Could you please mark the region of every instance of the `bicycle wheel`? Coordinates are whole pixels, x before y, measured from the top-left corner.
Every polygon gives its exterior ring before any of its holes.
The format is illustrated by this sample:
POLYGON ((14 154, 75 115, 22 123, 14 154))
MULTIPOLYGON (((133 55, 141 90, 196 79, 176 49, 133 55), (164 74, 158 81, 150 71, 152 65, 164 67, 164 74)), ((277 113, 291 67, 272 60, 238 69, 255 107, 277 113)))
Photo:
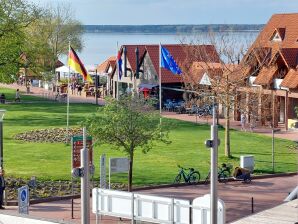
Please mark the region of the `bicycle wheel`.
POLYGON ((174 180, 174 183, 180 183, 181 181, 181 174, 178 174, 174 180))
POLYGON ((218 177, 218 181, 222 183, 226 183, 228 181, 228 177, 230 176, 229 172, 225 171, 221 171, 223 172, 219 173, 218 177))
POLYGON ((189 179, 188 183, 193 184, 197 184, 199 182, 200 178, 200 173, 197 171, 195 171, 189 175, 189 179))

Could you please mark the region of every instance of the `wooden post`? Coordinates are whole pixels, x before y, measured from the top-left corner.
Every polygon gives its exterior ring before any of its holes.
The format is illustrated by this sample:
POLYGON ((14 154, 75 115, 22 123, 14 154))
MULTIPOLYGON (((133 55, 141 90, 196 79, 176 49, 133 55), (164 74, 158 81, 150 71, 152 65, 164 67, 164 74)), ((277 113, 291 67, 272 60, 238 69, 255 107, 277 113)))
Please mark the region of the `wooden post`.
POLYGON ((285 113, 284 111, 285 115, 285 119, 284 117, 285 121, 285 128, 287 132, 288 130, 288 92, 286 89, 285 98, 285 113))

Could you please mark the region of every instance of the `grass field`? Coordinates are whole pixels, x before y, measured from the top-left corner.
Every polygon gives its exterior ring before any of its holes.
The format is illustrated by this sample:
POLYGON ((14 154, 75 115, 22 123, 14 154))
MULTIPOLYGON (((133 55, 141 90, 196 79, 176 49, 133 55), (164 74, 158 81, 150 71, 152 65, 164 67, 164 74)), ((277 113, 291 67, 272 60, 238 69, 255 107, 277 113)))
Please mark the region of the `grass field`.
MULTIPOLYGON (((39 179, 65 180, 70 179, 71 146, 61 143, 31 143, 14 140, 14 136, 18 133, 34 129, 41 129, 66 126, 66 104, 58 103, 35 97, 22 95, 22 102, 15 104, 14 103, 2 105, 0 107, 7 110, 4 120, 4 167, 8 176, 27 178, 35 176, 39 179)), ((170 134, 170 139, 173 143, 169 145, 159 144, 146 154, 142 154, 139 150, 135 156, 133 184, 137 185, 141 185, 167 183, 171 183, 178 171, 177 164, 187 167, 192 167, 199 170, 204 178, 207 174, 209 169, 210 151, 205 148, 204 141, 210 137, 210 127, 206 125, 197 125, 192 123, 173 120, 175 127, 170 134)), ((239 159, 240 155, 255 155, 255 168, 257 174, 271 172, 271 138, 251 133, 247 133, 231 130, 231 148, 233 159, 225 159, 223 144, 219 147, 219 165, 223 162, 228 162, 234 165, 239 165, 239 159)), ((275 172, 282 172, 297 171, 297 153, 288 149, 292 142, 287 140, 276 139, 275 146, 275 172)), ((70 104, 70 125, 75 126, 87 116, 96 111, 97 106, 88 104, 70 104)), ((99 177, 99 158, 101 154, 105 153, 107 157, 126 156, 122 153, 117 151, 111 151, 109 145, 94 146, 94 162, 96 169, 95 179, 99 177)), ((4 92, 9 100, 14 99, 14 90, 0 89, 0 93, 4 92)), ((112 182, 126 182, 125 175, 113 175, 112 182)), ((224 130, 220 129, 219 135, 222 143, 224 138, 224 130)))

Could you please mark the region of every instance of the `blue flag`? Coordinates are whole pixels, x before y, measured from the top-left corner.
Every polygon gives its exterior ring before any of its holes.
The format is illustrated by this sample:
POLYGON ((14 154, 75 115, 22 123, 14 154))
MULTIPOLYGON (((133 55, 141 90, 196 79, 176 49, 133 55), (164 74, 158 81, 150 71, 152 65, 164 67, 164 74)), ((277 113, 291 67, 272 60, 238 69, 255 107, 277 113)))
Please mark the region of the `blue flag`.
POLYGON ((166 48, 161 46, 161 50, 160 54, 161 60, 161 64, 160 66, 166 69, 171 71, 172 73, 180 75, 182 72, 181 70, 172 56, 166 48))

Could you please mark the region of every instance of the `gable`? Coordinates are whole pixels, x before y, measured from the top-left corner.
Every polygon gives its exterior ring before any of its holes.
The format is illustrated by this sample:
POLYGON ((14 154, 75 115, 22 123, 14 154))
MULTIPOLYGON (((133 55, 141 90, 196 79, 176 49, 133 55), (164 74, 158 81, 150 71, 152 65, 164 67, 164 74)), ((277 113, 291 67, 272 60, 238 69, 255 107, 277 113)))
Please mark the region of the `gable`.
POLYGON ((281 36, 280 35, 277 31, 275 31, 272 36, 271 39, 271 41, 277 42, 281 42, 282 40, 281 36))

